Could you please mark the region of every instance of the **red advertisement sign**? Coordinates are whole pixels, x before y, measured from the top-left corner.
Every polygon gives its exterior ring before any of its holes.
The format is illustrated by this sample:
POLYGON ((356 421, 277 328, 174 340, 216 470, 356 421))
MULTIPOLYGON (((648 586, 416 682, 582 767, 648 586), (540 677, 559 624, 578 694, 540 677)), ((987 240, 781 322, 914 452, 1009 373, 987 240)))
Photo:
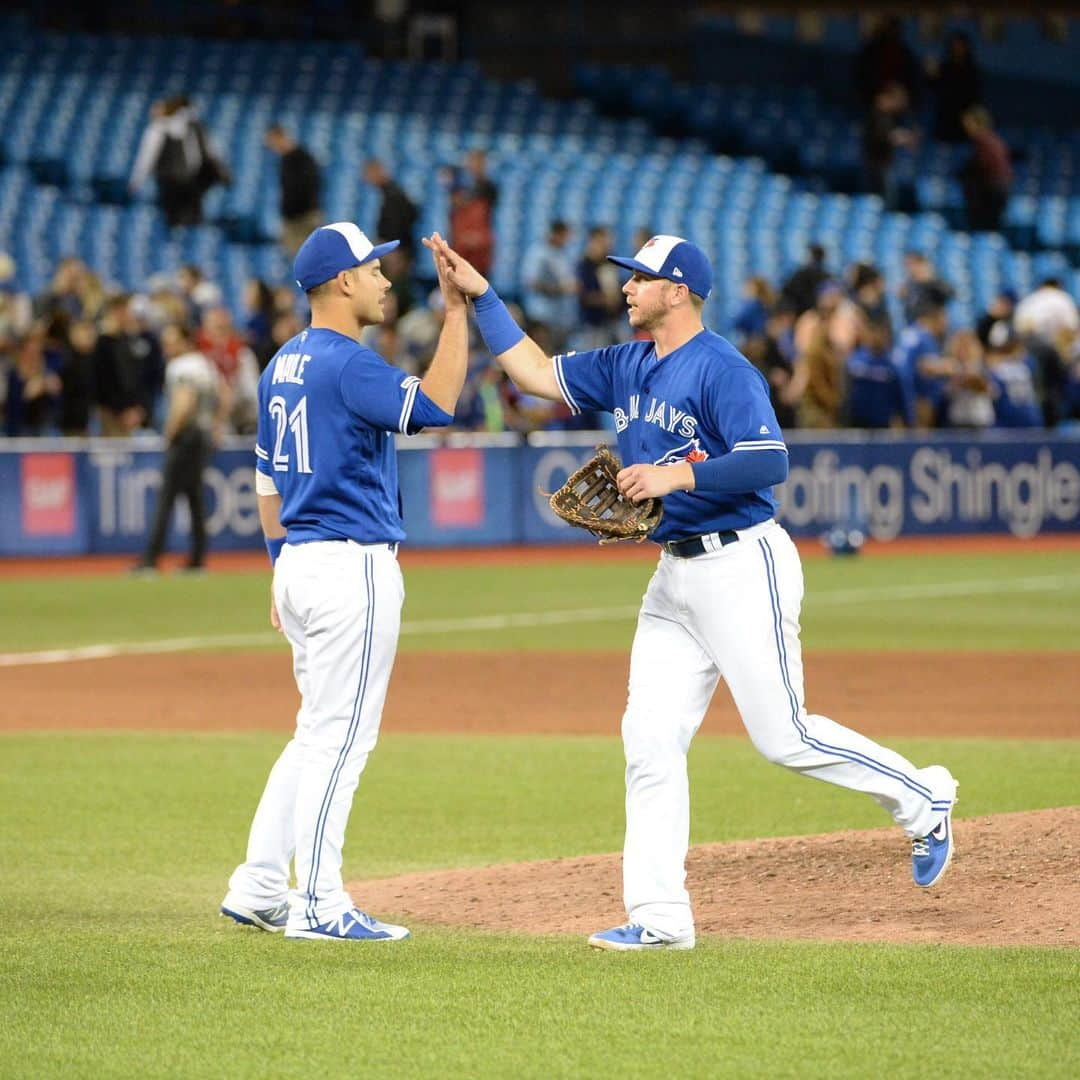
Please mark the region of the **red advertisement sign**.
POLYGON ((71 453, 30 453, 21 457, 22 531, 26 536, 70 536, 75 532, 76 506, 75 479, 75 459, 71 453))
POLYGON ((485 516, 484 481, 484 458, 481 449, 451 449, 443 448, 432 451, 430 463, 430 483, 433 522, 436 527, 474 527, 482 524, 485 516))

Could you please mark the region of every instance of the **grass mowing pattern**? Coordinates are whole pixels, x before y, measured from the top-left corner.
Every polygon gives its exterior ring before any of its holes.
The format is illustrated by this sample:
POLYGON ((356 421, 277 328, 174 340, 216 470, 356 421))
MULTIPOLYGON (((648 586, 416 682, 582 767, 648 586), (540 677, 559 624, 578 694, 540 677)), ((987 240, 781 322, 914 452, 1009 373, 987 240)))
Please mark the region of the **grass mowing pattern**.
MULTIPOLYGON (((808 1076, 925 1075, 928 1051, 940 1075, 1065 1077, 1076 1072, 1074 955, 1066 951, 707 942, 694 952, 625 957, 594 953, 578 940, 424 930, 408 943, 368 948, 292 942, 235 929, 214 917, 228 872, 240 854, 254 801, 282 740, 269 736, 138 735, 4 736, 0 761, 0 852, 7 933, 0 954, 0 1074, 7 1076, 635 1076, 808 1076)), ((621 761, 617 739, 402 737, 385 739, 361 783, 346 859, 348 876, 613 849, 621 841, 621 761)), ((886 818, 866 800, 767 766, 743 740, 700 738, 692 753, 696 841, 884 824, 886 818)), ((897 747, 919 760, 946 759, 965 780, 965 812, 973 814, 1066 802, 1080 763, 1080 742, 906 741, 897 747)))
MULTIPOLYGON (((1080 559, 1069 553, 1018 551, 1008 555, 879 556, 865 559, 806 561, 807 597, 803 610, 804 646, 809 649, 898 649, 1061 650, 1080 640, 1080 559), (948 592, 967 583, 976 591, 964 596, 948 592)), ((267 626, 269 574, 229 573, 200 577, 38 579, 0 582, 0 652, 206 635, 255 634, 270 648, 278 642, 267 626)), ((556 626, 403 635, 402 649, 629 649, 635 613, 651 573, 649 564, 615 562, 587 565, 555 561, 547 565, 513 567, 414 568, 407 571, 406 623, 477 616, 599 608, 617 611, 604 621, 576 621, 556 626)))

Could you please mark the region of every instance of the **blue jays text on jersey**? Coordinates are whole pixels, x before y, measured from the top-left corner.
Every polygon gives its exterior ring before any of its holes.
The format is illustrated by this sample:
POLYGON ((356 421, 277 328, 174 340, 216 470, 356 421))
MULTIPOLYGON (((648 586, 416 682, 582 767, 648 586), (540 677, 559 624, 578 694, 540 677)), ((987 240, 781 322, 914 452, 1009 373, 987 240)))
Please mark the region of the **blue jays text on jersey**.
MULTIPOLYGON (((624 464, 672 464, 680 461, 701 462, 731 453, 786 450, 764 378, 727 340, 705 329, 683 345, 658 360, 652 341, 635 341, 607 348, 557 356, 553 360, 556 379, 566 402, 574 413, 589 408, 613 413, 620 455, 624 464)), ((744 529, 774 517, 776 504, 770 487, 755 491, 721 494, 697 490, 675 492, 664 497, 664 518, 652 538, 658 542, 727 529, 744 529)))
POLYGON ((420 380, 389 365, 378 354, 337 331, 311 327, 284 344, 260 377, 256 457, 258 470, 271 478, 282 500, 280 519, 290 544, 329 539, 350 539, 360 543, 398 542, 403 539, 394 433, 413 434, 426 426, 444 426, 453 420, 420 390, 420 380))

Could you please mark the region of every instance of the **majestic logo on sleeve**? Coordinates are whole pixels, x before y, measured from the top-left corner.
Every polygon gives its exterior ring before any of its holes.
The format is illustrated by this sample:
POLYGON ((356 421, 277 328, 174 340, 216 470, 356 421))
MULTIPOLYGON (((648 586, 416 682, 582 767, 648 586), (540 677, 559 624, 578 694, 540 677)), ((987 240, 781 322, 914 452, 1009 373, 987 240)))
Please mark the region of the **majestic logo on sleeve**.
POLYGON ((654 462, 655 465, 671 465, 686 461, 693 463, 703 462, 709 458, 708 452, 701 448, 699 438, 693 438, 682 445, 666 452, 662 457, 654 462))

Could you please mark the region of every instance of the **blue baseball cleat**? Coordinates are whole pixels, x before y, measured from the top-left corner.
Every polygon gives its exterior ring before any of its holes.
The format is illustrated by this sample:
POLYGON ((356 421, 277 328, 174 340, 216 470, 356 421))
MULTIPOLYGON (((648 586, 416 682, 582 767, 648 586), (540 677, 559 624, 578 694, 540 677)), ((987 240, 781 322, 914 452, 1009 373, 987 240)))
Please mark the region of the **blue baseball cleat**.
POLYGON ((924 837, 916 837, 912 839, 912 870, 915 884, 923 888, 928 888, 938 883, 948 869, 952 856, 954 847, 950 808, 939 824, 924 837))
POLYGON ((311 928, 286 928, 285 937, 289 939, 300 939, 346 941, 383 941, 400 940, 410 937, 410 932, 405 927, 384 923, 355 908, 346 912, 338 918, 311 928))
POLYGON ((220 908, 220 915, 233 919, 238 924, 255 927, 261 930, 274 933, 281 932, 286 928, 289 910, 288 903, 284 902, 271 908, 257 910, 246 906, 233 903, 226 898, 220 908))
POLYGON ((630 923, 594 934, 588 938, 588 944, 594 948, 620 951, 672 949, 685 950, 693 949, 695 945, 694 937, 672 940, 662 939, 641 925, 630 923))

